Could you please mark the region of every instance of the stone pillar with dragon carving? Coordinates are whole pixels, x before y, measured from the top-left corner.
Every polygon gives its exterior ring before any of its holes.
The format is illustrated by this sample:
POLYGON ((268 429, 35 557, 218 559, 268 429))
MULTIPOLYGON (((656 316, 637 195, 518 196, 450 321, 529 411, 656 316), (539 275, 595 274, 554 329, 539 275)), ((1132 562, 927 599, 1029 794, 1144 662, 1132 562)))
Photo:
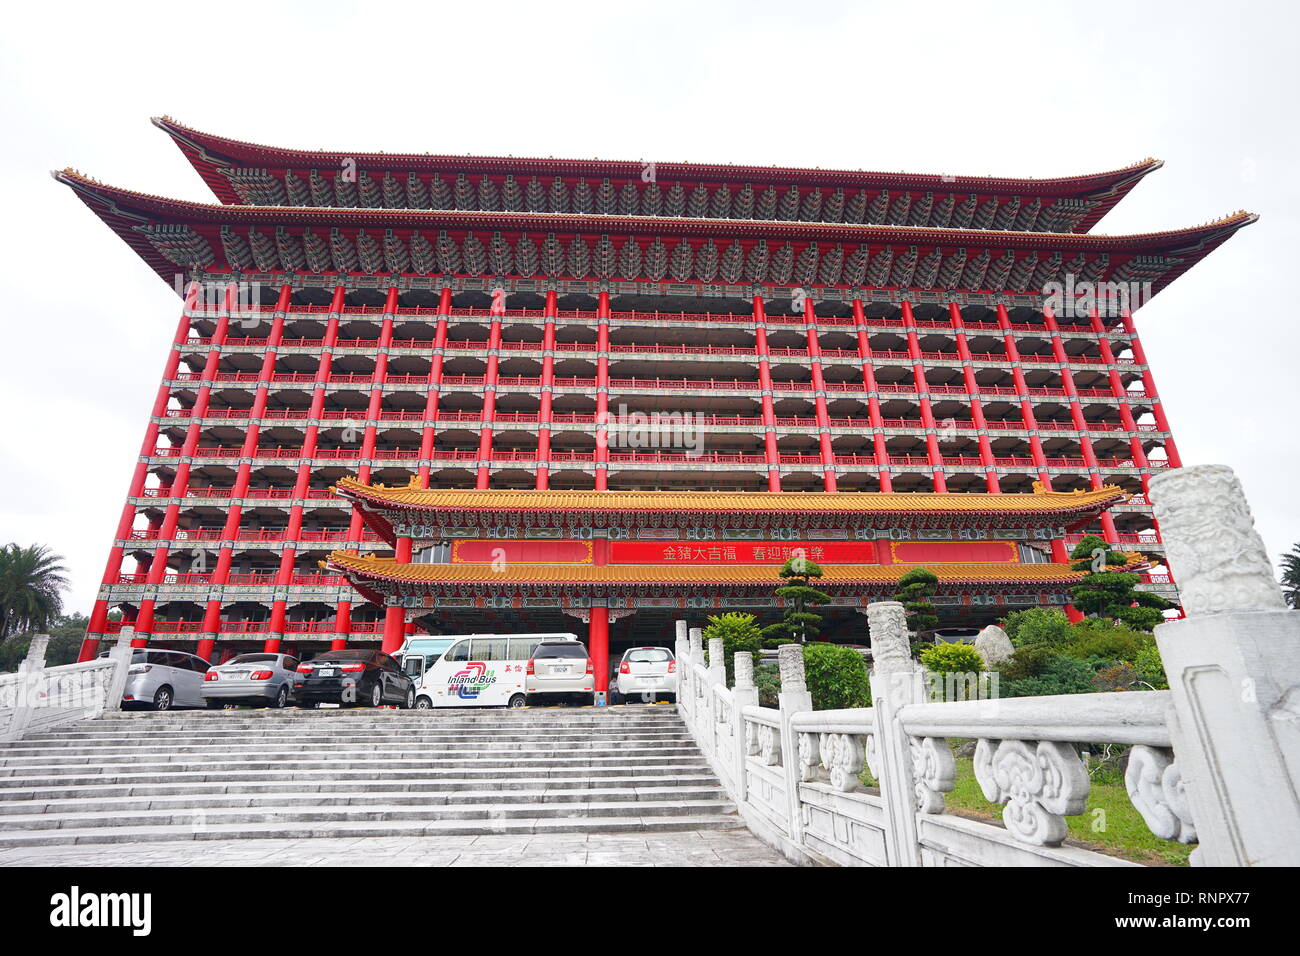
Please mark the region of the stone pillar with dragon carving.
POLYGON ((741 805, 748 797, 746 759, 747 755, 745 722, 743 714, 744 708, 759 705, 759 693, 754 681, 754 671, 753 656, 751 652, 736 652, 734 659, 735 682, 733 692, 732 730, 736 762, 735 773, 735 800, 741 805))
POLYGON ((901 725, 897 714, 904 707, 926 700, 922 667, 912 659, 904 606, 899 601, 871 602, 867 607, 872 655, 871 685, 873 717, 877 728, 867 748, 868 769, 879 784, 886 815, 886 854, 891 866, 921 866, 917 822, 918 797, 912 740, 901 725))
MULTIPOLYGON (((1174 702, 1169 717, 1173 751, 1145 753, 1173 811, 1186 806, 1200 843, 1192 864, 1209 866, 1300 865, 1300 613, 1287 608, 1237 477, 1228 466, 1204 465, 1171 470, 1150 480, 1150 495, 1187 617, 1158 625, 1155 634, 1174 702)), ((1188 825, 1170 813, 1171 828, 1188 825)))
POLYGON ((802 845, 802 815, 800 811, 799 790, 801 780, 798 756, 798 735, 793 727, 791 719, 795 714, 813 709, 811 693, 807 690, 803 656, 803 644, 783 644, 778 649, 778 662, 780 678, 780 689, 779 693, 781 765, 784 777, 789 809, 788 837, 797 847, 802 845))

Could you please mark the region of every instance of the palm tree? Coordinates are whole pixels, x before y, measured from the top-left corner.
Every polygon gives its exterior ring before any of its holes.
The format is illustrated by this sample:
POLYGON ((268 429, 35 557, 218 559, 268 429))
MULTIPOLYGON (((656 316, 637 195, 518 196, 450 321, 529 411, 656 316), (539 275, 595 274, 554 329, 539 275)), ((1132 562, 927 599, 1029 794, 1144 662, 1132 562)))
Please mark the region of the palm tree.
POLYGON ((1294 609, 1300 609, 1300 543, 1294 545, 1291 552, 1283 555, 1281 560, 1282 574, 1281 582, 1288 606, 1294 609))
POLYGON ((62 593, 68 584, 63 558, 42 545, 20 546, 14 542, 0 547, 0 642, 14 635, 41 629, 61 614, 63 608, 62 593))

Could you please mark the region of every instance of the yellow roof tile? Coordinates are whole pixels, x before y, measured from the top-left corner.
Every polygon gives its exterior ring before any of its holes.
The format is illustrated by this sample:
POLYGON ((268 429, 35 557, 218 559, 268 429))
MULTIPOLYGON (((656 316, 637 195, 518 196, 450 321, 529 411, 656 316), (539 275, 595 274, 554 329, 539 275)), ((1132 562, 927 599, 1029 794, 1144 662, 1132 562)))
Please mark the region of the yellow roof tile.
POLYGON ((951 493, 627 491, 566 490, 488 490, 426 489, 414 485, 391 489, 380 484, 369 485, 352 478, 342 478, 333 488, 337 493, 382 507, 428 510, 558 510, 636 512, 648 511, 837 513, 979 513, 1044 514, 1102 509, 1128 496, 1117 486, 1067 492, 1045 492, 1036 484, 1034 494, 951 493))

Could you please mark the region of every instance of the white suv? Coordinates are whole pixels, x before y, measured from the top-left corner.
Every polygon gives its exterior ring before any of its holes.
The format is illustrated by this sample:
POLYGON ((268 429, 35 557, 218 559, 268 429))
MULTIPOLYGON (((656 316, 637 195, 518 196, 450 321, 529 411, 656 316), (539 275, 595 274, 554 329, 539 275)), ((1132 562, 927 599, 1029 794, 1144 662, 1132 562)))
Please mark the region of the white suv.
POLYGON ((568 639, 546 639, 538 644, 529 659, 526 667, 525 690, 528 699, 543 694, 581 694, 590 702, 594 697, 594 669, 586 647, 581 641, 568 639))
POLYGON ((620 662, 617 689, 624 702, 640 700, 648 703, 656 700, 659 695, 670 695, 675 699, 677 688, 676 660, 671 649, 664 647, 639 647, 626 650, 620 662))
MULTIPOLYGON (((210 666, 208 662, 190 653, 157 649, 137 648, 133 650, 122 702, 124 708, 140 707, 161 711, 169 710, 175 707, 204 707, 202 692, 204 677, 210 666)), ((107 651, 99 656, 106 657, 107 651)))

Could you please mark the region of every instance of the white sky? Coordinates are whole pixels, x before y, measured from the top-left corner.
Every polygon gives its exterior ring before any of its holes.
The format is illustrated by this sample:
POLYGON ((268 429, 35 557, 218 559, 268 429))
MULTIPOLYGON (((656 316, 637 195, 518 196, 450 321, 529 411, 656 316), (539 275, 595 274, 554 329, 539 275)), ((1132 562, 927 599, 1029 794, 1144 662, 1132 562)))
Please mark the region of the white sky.
POLYGON ((489 4, 313 3, 200 6, 171 2, 12 7, 0 43, 0 127, 6 134, 0 160, 7 223, 0 236, 2 273, 0 541, 44 542, 66 557, 73 584, 68 610, 90 610, 179 311, 174 293, 47 171, 71 166, 111 184, 179 198, 215 201, 195 172, 149 117, 165 113, 195 128, 250 141, 302 148, 591 157, 1047 177, 1114 169, 1151 155, 1167 161, 1094 230, 1119 234, 1193 225, 1244 207, 1262 216, 1141 310, 1136 319, 1185 463, 1230 463, 1241 476, 1273 560, 1300 538, 1296 503, 1297 308, 1293 303, 1298 231, 1297 16, 1288 3, 984 3, 658 2, 651 4, 499 2, 489 4))

